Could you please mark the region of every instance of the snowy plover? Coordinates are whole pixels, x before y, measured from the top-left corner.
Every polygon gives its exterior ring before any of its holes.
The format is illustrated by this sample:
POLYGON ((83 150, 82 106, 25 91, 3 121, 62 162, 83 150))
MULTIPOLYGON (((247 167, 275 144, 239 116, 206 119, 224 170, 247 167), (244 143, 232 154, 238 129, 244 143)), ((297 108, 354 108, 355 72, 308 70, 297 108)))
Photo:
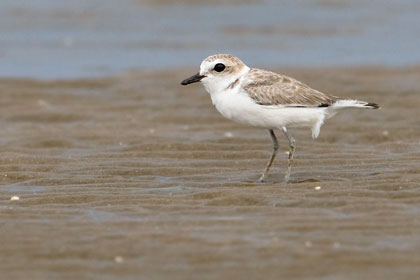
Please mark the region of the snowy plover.
POLYGON ((270 71, 247 67, 239 58, 226 54, 216 54, 206 58, 200 65, 200 72, 182 81, 182 86, 197 82, 201 82, 209 94, 216 109, 225 117, 237 122, 268 129, 273 143, 273 152, 259 181, 263 182, 277 153, 278 142, 273 129, 281 129, 288 140, 290 149, 288 159, 288 166, 285 177, 286 182, 289 182, 295 147, 295 141, 288 131, 289 127, 309 127, 312 131, 312 137, 315 138, 319 135, 320 129, 325 120, 331 117, 341 110, 348 108, 365 108, 376 109, 380 107, 375 103, 371 103, 328 95, 313 89, 299 81, 270 71))

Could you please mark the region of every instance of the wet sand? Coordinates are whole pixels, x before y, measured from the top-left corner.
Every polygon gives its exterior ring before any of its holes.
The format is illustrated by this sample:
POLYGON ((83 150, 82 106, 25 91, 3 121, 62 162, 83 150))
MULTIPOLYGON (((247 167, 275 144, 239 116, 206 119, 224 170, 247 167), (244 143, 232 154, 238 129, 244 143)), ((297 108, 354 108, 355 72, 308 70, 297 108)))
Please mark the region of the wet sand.
MULTIPOLYGON (((50 81, 22 79, 0 79, 1 124, 0 193, 0 269, 3 279, 335 279, 417 279, 420 275, 420 163, 419 83, 420 67, 391 68, 366 67, 362 68, 284 69, 278 71, 295 77, 324 92, 379 103, 383 110, 350 111, 339 114, 324 125, 319 138, 312 141, 309 130, 290 130, 298 143, 293 173, 294 183, 286 184, 282 182, 287 160, 284 152, 279 154, 265 184, 256 183, 271 153, 271 141, 266 131, 235 124, 219 116, 201 85, 181 87, 178 82, 197 70, 133 72, 109 78, 50 81)), ((281 152, 287 151, 286 139, 280 138, 281 152)))

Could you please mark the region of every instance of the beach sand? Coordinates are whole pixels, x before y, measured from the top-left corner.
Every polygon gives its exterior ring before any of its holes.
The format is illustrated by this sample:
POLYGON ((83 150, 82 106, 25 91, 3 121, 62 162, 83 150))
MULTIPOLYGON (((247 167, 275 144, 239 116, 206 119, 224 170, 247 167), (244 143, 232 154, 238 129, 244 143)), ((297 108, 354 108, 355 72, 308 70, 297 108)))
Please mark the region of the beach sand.
POLYGON ((318 139, 313 140, 309 129, 290 129, 297 146, 292 177, 295 183, 283 184, 288 148, 283 135, 279 134, 280 152, 264 184, 257 181, 271 153, 272 144, 267 131, 236 124, 222 118, 212 105, 209 96, 200 85, 180 86, 179 82, 198 70, 127 72, 118 76, 104 78, 52 81, 24 79, 0 79, 1 125, 0 150, 0 237, 1 279, 312 279, 415 279, 420 277, 420 123, 419 115, 420 66, 398 68, 375 67, 276 69, 282 73, 297 78, 325 93, 379 103, 382 110, 348 110, 327 121, 318 139))

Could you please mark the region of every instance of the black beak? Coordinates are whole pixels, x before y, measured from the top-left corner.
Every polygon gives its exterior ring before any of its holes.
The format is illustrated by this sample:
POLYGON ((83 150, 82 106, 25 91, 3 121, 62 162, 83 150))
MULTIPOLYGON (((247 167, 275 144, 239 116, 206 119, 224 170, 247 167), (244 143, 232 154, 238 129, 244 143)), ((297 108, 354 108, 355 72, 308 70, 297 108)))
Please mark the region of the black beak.
POLYGON ((181 82, 181 85, 187 85, 193 83, 198 82, 202 79, 206 77, 207 76, 201 75, 198 73, 186 79, 181 82))

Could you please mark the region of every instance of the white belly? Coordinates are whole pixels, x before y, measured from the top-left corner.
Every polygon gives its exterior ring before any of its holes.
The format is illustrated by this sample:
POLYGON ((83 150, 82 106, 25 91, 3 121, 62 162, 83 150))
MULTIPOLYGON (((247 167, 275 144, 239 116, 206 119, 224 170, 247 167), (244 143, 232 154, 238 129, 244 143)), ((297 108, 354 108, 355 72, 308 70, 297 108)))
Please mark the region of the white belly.
POLYGON ((256 104, 253 100, 246 95, 232 91, 230 92, 224 92, 217 94, 211 94, 212 101, 218 111, 225 117, 239 123, 270 129, 285 127, 313 127, 313 131, 316 125, 318 130, 315 136, 316 137, 325 117, 325 108, 299 108, 275 106, 264 106, 256 104))

